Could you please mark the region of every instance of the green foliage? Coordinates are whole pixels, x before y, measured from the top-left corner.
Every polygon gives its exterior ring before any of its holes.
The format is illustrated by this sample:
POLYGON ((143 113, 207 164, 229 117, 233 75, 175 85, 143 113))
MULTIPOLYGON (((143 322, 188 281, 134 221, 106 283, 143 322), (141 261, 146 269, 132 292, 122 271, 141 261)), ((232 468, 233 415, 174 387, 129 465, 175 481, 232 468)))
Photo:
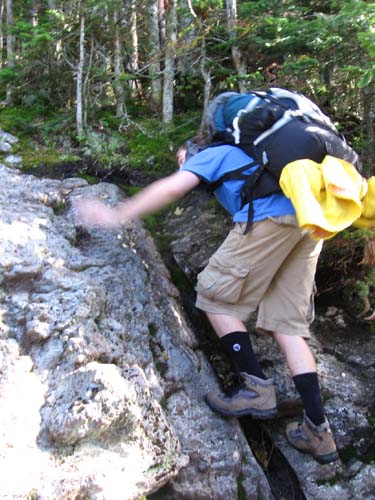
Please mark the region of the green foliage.
POLYGON ((132 196, 140 191, 142 188, 138 186, 130 186, 122 184, 119 185, 119 186, 128 196, 132 196))
MULTIPOLYGON (((19 110, 10 124, 11 129, 22 134, 39 135, 46 144, 55 136, 56 143, 61 143, 60 137, 67 136, 74 142, 75 109, 77 65, 79 58, 79 32, 81 16, 85 18, 84 109, 88 129, 79 140, 84 155, 111 169, 116 166, 160 172, 168 172, 174 162, 174 152, 179 143, 197 131, 204 98, 202 68, 204 46, 204 69, 211 75, 212 93, 227 90, 238 90, 243 81, 250 88, 263 88, 270 85, 287 86, 306 93, 349 130, 344 132, 364 154, 374 149, 373 138, 369 134, 368 110, 374 106, 373 89, 375 78, 375 3, 363 0, 305 0, 301 3, 290 0, 263 0, 238 2, 238 21, 233 29, 228 29, 225 0, 193 0, 192 5, 197 17, 193 18, 186 4, 178 3, 179 22, 176 46, 175 119, 173 126, 165 131, 160 122, 160 110, 150 99, 148 19, 146 4, 141 1, 137 7, 139 46, 139 70, 133 73, 127 60, 132 52, 129 19, 126 5, 118 0, 75 2, 55 2, 56 9, 47 9, 47 2, 14 2, 14 24, 8 28, 15 38, 15 66, 4 64, 0 72, 0 99, 5 100, 7 88, 11 84, 13 102, 16 107, 36 108, 25 112, 31 117, 27 120, 19 110), (115 76, 113 52, 116 30, 120 33, 124 54, 120 76, 115 76), (126 113, 124 117, 115 117, 116 94, 115 83, 121 85, 125 97, 126 113), (243 61, 247 69, 245 76, 239 75, 234 66, 231 49, 235 45, 241 49, 243 61), (120 18, 116 25, 113 21, 113 9, 118 9, 120 18)), ((159 55, 162 69, 164 53, 162 47, 159 55)))
POLYGON ((363 463, 368 464, 372 463, 375 459, 375 454, 373 450, 372 450, 365 454, 364 455, 360 454, 358 450, 352 445, 348 445, 347 447, 340 451, 340 459, 345 463, 347 463, 352 460, 355 459, 363 463))
POLYGON ((371 68, 363 71, 361 76, 358 81, 358 84, 357 84, 359 88, 364 88, 370 86, 370 85, 374 79, 375 75, 375 65, 371 68))
POLYGON ((5 130, 11 133, 20 134, 30 135, 34 133, 36 129, 35 123, 39 117, 39 111, 37 108, 17 107, 11 108, 4 108, 0 109, 0 127, 5 130))
POLYGON ((372 242, 375 234, 369 229, 359 229, 349 228, 343 231, 336 237, 326 242, 322 252, 317 276, 318 288, 324 293, 325 290, 335 295, 335 303, 341 302, 350 313, 356 315, 362 312, 367 302, 372 303, 375 299, 375 266, 365 262, 365 254, 364 250, 368 244, 372 242), (320 284, 320 276, 324 277, 324 282, 320 284))
POLYGON ((177 149, 185 140, 194 135, 198 127, 200 117, 199 113, 193 112, 181 115, 176 117, 175 124, 167 129, 163 127, 159 119, 149 118, 138 122, 137 126, 133 126, 126 130, 127 143, 126 164, 132 169, 137 169, 142 168, 145 172, 161 176, 169 173, 176 168, 175 154, 177 149))
POLYGON ((0 108, 0 128, 21 137, 37 139, 39 143, 45 145, 52 144, 56 145, 65 136, 71 136, 73 131, 75 135, 74 113, 64 111, 60 112, 52 109, 47 105, 49 104, 48 97, 42 90, 38 95, 28 94, 25 98, 24 106, 20 106, 0 108))
POLYGON ((156 125, 156 131, 152 132, 150 129, 146 130, 138 130, 133 133, 128 160, 130 167, 134 168, 138 168, 146 166, 161 165, 165 160, 166 154, 170 148, 170 140, 168 135, 163 133, 160 127, 160 123, 156 125))
POLYGON ((92 159, 100 165, 109 170, 121 167, 124 163, 124 158, 121 149, 122 146, 120 138, 118 136, 97 132, 90 129, 86 129, 84 134, 79 136, 78 138, 83 156, 92 159))
POLYGON ((17 67, 5 67, 0 70, 0 85, 6 85, 10 83, 14 83, 14 82, 18 81, 20 75, 19 71, 17 67))

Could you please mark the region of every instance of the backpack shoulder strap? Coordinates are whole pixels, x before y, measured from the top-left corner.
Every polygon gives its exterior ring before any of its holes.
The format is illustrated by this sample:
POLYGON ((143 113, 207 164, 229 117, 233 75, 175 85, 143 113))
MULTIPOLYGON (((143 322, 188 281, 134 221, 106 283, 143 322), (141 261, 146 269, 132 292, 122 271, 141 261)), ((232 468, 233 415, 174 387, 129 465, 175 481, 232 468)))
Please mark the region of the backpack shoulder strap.
POLYGON ((234 170, 227 172, 214 182, 210 183, 210 188, 214 191, 220 187, 224 182, 231 180, 241 180, 248 179, 249 175, 244 174, 245 171, 254 166, 258 165, 258 162, 254 160, 254 161, 244 166, 234 170))

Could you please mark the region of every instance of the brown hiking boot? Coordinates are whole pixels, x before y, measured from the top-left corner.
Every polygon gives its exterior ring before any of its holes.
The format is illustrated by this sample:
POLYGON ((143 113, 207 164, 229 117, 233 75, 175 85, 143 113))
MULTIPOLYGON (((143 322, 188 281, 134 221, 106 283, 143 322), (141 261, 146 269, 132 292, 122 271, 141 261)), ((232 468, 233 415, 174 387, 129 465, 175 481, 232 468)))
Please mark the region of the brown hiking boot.
POLYGON ((290 444, 298 450, 304 453, 310 453, 320 464, 327 464, 339 458, 333 436, 327 420, 318 426, 314 425, 312 421, 304 414, 303 423, 293 422, 287 425, 286 430, 286 436, 290 444))
POLYGON ((271 418, 277 414, 275 388, 273 384, 273 379, 269 379, 265 380, 244 372, 240 374, 243 383, 238 391, 233 395, 227 396, 211 392, 206 395, 206 401, 211 409, 223 415, 239 417, 249 415, 258 419, 266 419, 271 418))

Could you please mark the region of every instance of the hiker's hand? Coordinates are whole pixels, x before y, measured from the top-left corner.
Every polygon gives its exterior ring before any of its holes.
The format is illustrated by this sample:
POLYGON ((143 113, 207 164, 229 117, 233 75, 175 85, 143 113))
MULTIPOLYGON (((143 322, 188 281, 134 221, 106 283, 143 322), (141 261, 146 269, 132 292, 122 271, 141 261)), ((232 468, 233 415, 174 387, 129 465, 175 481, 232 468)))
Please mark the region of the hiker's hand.
POLYGON ((94 199, 79 199, 74 201, 73 205, 76 221, 86 227, 97 227, 118 228, 122 222, 119 209, 110 207, 101 201, 94 199))

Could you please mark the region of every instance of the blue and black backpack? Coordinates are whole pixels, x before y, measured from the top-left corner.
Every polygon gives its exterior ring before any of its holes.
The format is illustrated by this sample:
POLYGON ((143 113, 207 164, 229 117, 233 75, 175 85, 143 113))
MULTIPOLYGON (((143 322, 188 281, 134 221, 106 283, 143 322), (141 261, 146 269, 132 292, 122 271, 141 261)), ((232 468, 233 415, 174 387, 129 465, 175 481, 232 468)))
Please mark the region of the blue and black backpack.
POLYGON ((284 166, 293 161, 304 159, 309 159, 320 163, 327 154, 347 161, 361 171, 361 163, 359 157, 346 141, 329 118, 310 99, 296 92, 279 88, 271 88, 266 91, 252 91, 246 94, 233 92, 227 92, 220 94, 211 101, 204 118, 204 123, 209 136, 211 147, 220 144, 231 144, 244 150, 254 161, 250 164, 226 174, 211 186, 215 190, 224 182, 231 179, 245 179, 242 191, 242 205, 249 203, 249 211, 247 232, 252 223, 253 215, 252 201, 281 191, 279 184, 280 175, 284 166), (252 165, 260 165, 252 175, 244 173, 252 165))

